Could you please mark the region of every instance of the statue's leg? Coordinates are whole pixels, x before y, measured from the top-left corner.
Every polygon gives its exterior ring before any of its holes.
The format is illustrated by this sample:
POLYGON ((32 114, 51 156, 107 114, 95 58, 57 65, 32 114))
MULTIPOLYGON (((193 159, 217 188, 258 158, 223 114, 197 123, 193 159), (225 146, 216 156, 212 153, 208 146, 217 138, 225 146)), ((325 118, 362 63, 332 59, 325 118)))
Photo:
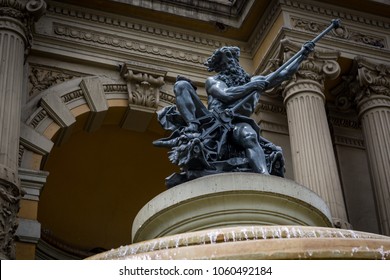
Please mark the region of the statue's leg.
POLYGON ((205 115, 208 111, 197 95, 196 91, 191 84, 187 81, 183 80, 178 80, 175 84, 173 89, 176 97, 176 102, 177 108, 179 112, 188 125, 193 127, 193 130, 196 130, 197 126, 199 123, 198 118, 205 115))
POLYGON ((269 174, 266 163, 265 156, 263 149, 262 149, 258 140, 258 136, 256 132, 249 124, 245 123, 238 123, 233 130, 233 138, 236 143, 245 149, 246 155, 249 161, 250 166, 253 170, 255 172, 263 174, 269 174))

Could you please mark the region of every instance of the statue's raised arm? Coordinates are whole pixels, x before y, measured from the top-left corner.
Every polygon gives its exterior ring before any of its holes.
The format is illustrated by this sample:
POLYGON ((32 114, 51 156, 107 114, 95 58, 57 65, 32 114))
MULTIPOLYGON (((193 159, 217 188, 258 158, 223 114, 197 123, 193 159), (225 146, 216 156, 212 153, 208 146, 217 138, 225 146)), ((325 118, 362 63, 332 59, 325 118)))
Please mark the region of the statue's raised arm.
POLYGON ((329 26, 318 35, 312 40, 307 42, 302 46, 301 50, 292 57, 279 68, 277 70, 266 77, 267 86, 270 87, 274 86, 278 84, 280 80, 285 80, 291 77, 290 73, 294 73, 299 66, 300 63, 307 58, 307 57, 314 49, 316 43, 324 36, 332 30, 339 27, 341 22, 340 19, 334 19, 329 26))
MULTIPOLYGON (((300 65, 308 56, 314 49, 316 43, 324 36, 332 30, 339 27, 341 23, 340 19, 334 19, 328 27, 319 34, 312 40, 305 43, 299 51, 286 62, 275 71, 266 76, 256 76, 252 77, 251 81, 264 81, 264 90, 272 88, 279 85, 284 81, 290 79, 292 76, 298 69, 300 65)), ((230 109, 231 111, 238 110, 240 106, 246 102, 252 97, 249 95, 245 98, 233 108, 230 109)), ((259 92, 252 92, 252 94, 259 94, 259 92)))

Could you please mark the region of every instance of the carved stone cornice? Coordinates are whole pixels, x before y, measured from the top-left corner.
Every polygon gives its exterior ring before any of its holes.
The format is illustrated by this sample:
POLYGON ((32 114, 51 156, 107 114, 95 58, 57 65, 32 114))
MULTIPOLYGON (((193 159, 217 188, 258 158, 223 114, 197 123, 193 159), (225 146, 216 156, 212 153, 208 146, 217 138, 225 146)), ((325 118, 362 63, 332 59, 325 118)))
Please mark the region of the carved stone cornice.
MULTIPOLYGON (((68 5, 65 6, 59 3, 53 2, 48 7, 48 12, 54 15, 58 14, 58 15, 81 19, 91 23, 98 23, 112 28, 116 28, 122 30, 126 30, 140 34, 149 35, 166 40, 166 39, 189 43, 189 44, 201 46, 211 46, 218 48, 228 43, 224 42, 198 34, 190 34, 182 32, 178 30, 169 29, 163 26, 155 26, 149 23, 140 21, 135 19, 129 20, 124 18, 112 17, 106 14, 96 14, 96 11, 90 10, 81 10, 68 5)), ((89 35, 87 37, 88 40, 89 35)))
POLYGON ((330 15, 334 18, 339 18, 342 20, 346 20, 357 23, 362 24, 362 23, 368 25, 376 27, 383 29, 390 29, 390 22, 382 20, 378 17, 366 18, 361 14, 355 13, 352 11, 346 11, 340 8, 336 9, 330 9, 329 6, 323 7, 315 4, 319 3, 317 2, 299 1, 295 0, 294 1, 290 0, 279 0, 281 4, 287 7, 291 7, 292 8, 301 10, 301 11, 310 15, 319 15, 326 16, 328 19, 330 15))
POLYGON ((203 64, 206 59, 206 57, 187 50, 178 49, 152 43, 148 43, 135 39, 122 37, 104 32, 92 31, 88 29, 78 28, 78 27, 55 23, 53 26, 55 34, 60 37, 70 38, 69 39, 88 44, 92 44, 103 45, 115 48, 133 51, 142 54, 156 55, 175 60, 189 62, 204 68, 203 64))
POLYGON ((122 65, 120 75, 126 80, 129 97, 129 104, 143 107, 152 108, 157 108, 159 102, 160 94, 160 89, 165 84, 164 80, 167 72, 164 70, 155 66, 143 64, 144 63, 127 62, 122 65))
MULTIPOLYGON (((348 26, 342 25, 336 29, 334 29, 327 35, 333 37, 347 40, 355 43, 359 43, 381 48, 388 48, 386 41, 386 37, 377 35, 369 34, 363 32, 359 30, 355 30, 348 26)), ((292 25, 294 29, 307 31, 312 32, 317 34, 326 28, 330 24, 326 23, 322 23, 310 20, 304 19, 300 17, 291 17, 292 25)))

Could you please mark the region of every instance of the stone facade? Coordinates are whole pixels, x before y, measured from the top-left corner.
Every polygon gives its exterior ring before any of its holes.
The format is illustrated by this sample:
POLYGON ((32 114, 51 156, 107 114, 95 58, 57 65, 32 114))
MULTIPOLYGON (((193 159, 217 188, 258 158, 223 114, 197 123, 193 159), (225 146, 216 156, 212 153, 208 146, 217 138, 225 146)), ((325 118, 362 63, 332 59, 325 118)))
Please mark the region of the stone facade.
MULTIPOLYGON (((77 175, 77 154, 82 154, 77 145, 68 148, 75 153, 73 166, 55 167, 56 154, 80 135, 97 136, 105 127, 113 126, 144 142, 164 134, 154 121, 156 110, 175 102, 172 86, 177 75, 185 75, 193 80, 203 101, 207 101, 203 82, 210 75, 202 64, 213 50, 224 45, 238 45, 241 49, 240 63, 252 74, 266 73, 274 69, 327 26, 332 18, 341 18, 342 25, 321 40, 312 56, 306 61, 291 81, 263 96, 253 117, 262 129, 263 136, 283 148, 286 159, 287 177, 309 188, 327 203, 335 226, 389 235, 390 199, 389 93, 390 59, 390 22, 385 15, 390 6, 371 0, 366 10, 357 11, 352 1, 346 1, 342 6, 322 1, 294 0, 244 1, 197 1, 197 6, 188 6, 186 0, 176 1, 174 6, 160 1, 137 1, 133 6, 114 1, 102 11, 88 1, 19 1, 1 0, 0 5, 0 71, 0 108, 1 120, 0 124, 1 248, 2 258, 69 258, 86 257, 98 247, 116 246, 108 242, 103 246, 98 235, 92 246, 86 241, 89 234, 71 223, 79 218, 86 228, 94 226, 98 218, 82 218, 84 209, 80 202, 80 218, 65 216, 63 224, 77 229, 78 238, 62 230, 53 216, 68 213, 66 209, 49 208, 49 198, 64 199, 60 189, 70 190, 76 201, 80 198, 88 208, 88 198, 103 189, 106 194, 129 194, 128 206, 117 212, 129 229, 134 216, 124 212, 138 211, 136 203, 146 204, 152 194, 164 192, 164 187, 157 177, 161 168, 149 170, 146 176, 139 173, 149 164, 133 155, 112 154, 113 147, 103 146, 98 151, 102 161, 109 162, 107 170, 122 172, 131 179, 132 190, 103 186, 98 179, 92 193, 85 193, 77 176, 94 177, 99 164, 91 157, 84 175, 77 175), (115 165, 123 156, 128 159, 128 165, 115 165), (187 17, 176 17, 179 12, 187 17)), ((106 228, 110 221, 100 218, 99 222, 106 228)), ((152 154, 154 150, 146 148, 145 155, 152 154)), ((130 147, 122 147, 124 151, 136 151, 130 147)), ((102 203, 110 196, 100 195, 102 203)), ((119 183, 121 179, 113 178, 112 182, 119 183)))

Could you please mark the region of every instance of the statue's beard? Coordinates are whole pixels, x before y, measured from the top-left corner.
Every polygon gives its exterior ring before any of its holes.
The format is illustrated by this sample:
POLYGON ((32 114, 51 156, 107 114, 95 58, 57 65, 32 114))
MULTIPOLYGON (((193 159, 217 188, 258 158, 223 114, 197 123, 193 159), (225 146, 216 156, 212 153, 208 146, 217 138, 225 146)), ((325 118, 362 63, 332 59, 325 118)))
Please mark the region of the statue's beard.
POLYGON ((250 81, 250 75, 247 73, 245 71, 238 63, 230 63, 227 67, 227 68, 222 71, 221 71, 216 75, 216 79, 217 79, 224 82, 228 87, 232 87, 244 85, 250 81))

